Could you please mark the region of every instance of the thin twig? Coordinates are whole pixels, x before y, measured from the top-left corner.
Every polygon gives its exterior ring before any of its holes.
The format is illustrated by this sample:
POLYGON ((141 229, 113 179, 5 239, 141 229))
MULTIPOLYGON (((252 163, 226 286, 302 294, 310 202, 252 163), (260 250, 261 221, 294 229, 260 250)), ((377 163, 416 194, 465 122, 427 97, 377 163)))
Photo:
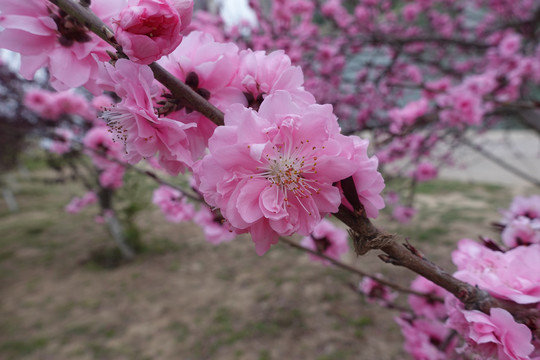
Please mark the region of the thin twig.
POLYGON ((426 35, 410 36, 406 38, 391 36, 383 34, 374 34, 368 40, 373 43, 378 44, 385 44, 401 46, 413 43, 423 43, 446 44, 450 44, 470 49, 487 50, 490 46, 489 44, 467 40, 460 38, 454 38, 431 35, 426 35))
POLYGON ((540 187, 540 180, 533 177, 500 158, 487 151, 482 147, 472 142, 465 138, 461 138, 460 142, 477 152, 483 156, 487 159, 495 163, 502 168, 527 181, 536 187, 540 187))
POLYGON ((439 297, 434 295, 413 290, 377 277, 357 268, 351 266, 317 251, 307 248, 297 243, 290 239, 283 237, 279 237, 280 241, 294 248, 307 253, 317 256, 330 262, 335 266, 360 276, 367 277, 393 289, 401 292, 423 297, 431 299, 435 301, 443 302, 443 299, 439 297))
POLYGON ((85 146, 82 142, 78 141, 72 139, 71 141, 79 146, 81 149, 90 151, 94 153, 98 156, 103 157, 110 161, 122 166, 127 169, 132 170, 138 173, 149 177, 153 180, 160 185, 163 185, 176 190, 180 192, 187 198, 193 201, 199 202, 204 201, 199 197, 191 194, 181 187, 174 184, 162 178, 153 172, 149 170, 145 170, 128 163, 115 158, 107 154, 100 150, 90 148, 85 146))

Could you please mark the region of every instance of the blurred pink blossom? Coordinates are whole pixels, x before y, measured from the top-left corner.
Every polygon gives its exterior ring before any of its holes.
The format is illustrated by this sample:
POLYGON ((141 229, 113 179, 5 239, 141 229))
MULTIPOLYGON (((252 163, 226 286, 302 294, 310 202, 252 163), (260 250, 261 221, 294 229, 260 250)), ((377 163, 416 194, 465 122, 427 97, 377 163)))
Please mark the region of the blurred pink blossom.
POLYGON ((413 173, 413 177, 419 182, 422 182, 431 180, 437 177, 438 170, 435 166, 428 162, 423 162, 419 164, 418 164, 416 169, 413 173))
MULTIPOLYGON (((316 225, 312 233, 301 240, 301 245, 307 248, 321 253, 334 259, 339 260, 341 256, 347 252, 349 248, 348 243, 348 236, 346 231, 337 227, 329 221, 323 218, 320 223, 316 225)), ((327 260, 311 254, 308 256, 313 261, 319 262, 325 265, 331 265, 331 263, 327 260)))
POLYGON ((392 214, 393 218, 400 222, 400 223, 405 224, 411 221, 412 217, 416 214, 417 210, 411 207, 402 205, 398 205, 396 206, 395 206, 392 214))
POLYGON ((188 202, 181 192, 175 189, 163 185, 154 190, 152 202, 159 207, 167 220, 176 223, 191 220, 195 214, 195 210, 192 204, 188 202))
POLYGON ((503 241, 507 246, 512 247, 536 243, 540 243, 540 218, 532 219, 522 216, 520 216, 507 224, 501 235, 503 241))
POLYGON ((509 312, 500 308, 491 308, 489 315, 476 310, 464 310, 462 304, 452 296, 448 296, 446 303, 448 310, 449 318, 447 322, 447 326, 457 331, 466 341, 467 347, 461 350, 483 359, 494 358, 505 360, 531 360, 530 356, 535 347, 531 344, 532 336, 531 331, 526 325, 517 323, 509 312))
MULTIPOLYGON (((387 286, 381 283, 375 279, 368 277, 363 277, 362 281, 359 284, 359 289, 365 296, 367 303, 377 303, 383 306, 391 303, 397 298, 398 294, 387 286)), ((384 275, 377 273, 374 277, 382 279, 384 275)))
POLYGON ((452 253, 452 259, 458 269, 454 276, 459 279, 473 285, 477 286, 495 296, 500 298, 514 301, 520 304, 530 304, 540 302, 540 261, 540 244, 533 244, 529 246, 519 246, 504 253, 488 249, 482 245, 470 239, 461 239, 458 244, 458 249, 452 253))
POLYGON ((404 315, 400 317, 395 318, 395 320, 401 328, 401 332, 405 338, 404 349, 416 360, 448 360, 454 351, 457 343, 457 338, 454 338, 448 345, 444 351, 439 349, 439 344, 443 343, 450 333, 451 330, 446 327, 443 323, 429 319, 420 318, 412 319, 404 315))
POLYGON ((508 210, 503 210, 503 223, 506 224, 519 217, 522 216, 526 217, 530 219, 540 219, 540 195, 533 195, 529 197, 520 196, 516 196, 513 200, 508 210))
POLYGON ((520 49, 521 45, 521 36, 516 33, 512 32, 505 35, 500 42, 498 48, 500 54, 504 57, 508 57, 513 55, 520 49))
POLYGON ((221 217, 217 217, 208 207, 203 205, 195 214, 192 220, 201 227, 205 235, 206 240, 213 244, 218 244, 224 242, 228 242, 234 239, 238 234, 230 225, 226 220, 221 217))
MULTIPOLYGON (((446 316, 446 310, 444 304, 441 302, 436 301, 424 296, 420 296, 412 294, 408 298, 409 304, 414 313, 414 314, 436 320, 443 320, 446 316)), ((445 290, 432 282, 421 276, 418 276, 411 284, 411 289, 420 292, 443 298, 447 293, 445 290)))
POLYGON ((92 204, 96 203, 98 199, 96 193, 94 192, 87 192, 82 198, 74 197, 71 201, 65 208, 66 212, 71 213, 78 213, 85 207, 92 204))

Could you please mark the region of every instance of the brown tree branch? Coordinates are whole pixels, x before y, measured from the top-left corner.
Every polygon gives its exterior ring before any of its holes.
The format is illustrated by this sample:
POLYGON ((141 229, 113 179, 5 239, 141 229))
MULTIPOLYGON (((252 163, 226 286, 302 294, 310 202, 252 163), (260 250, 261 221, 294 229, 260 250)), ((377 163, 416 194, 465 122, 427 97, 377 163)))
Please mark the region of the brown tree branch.
MULTIPOLYGON (((380 249, 386 254, 381 258, 389 263, 407 268, 424 277, 447 290, 464 303, 466 309, 478 309, 488 314, 491 307, 500 307, 510 310, 519 321, 528 324, 535 322, 538 317, 538 310, 530 309, 493 298, 487 292, 455 278, 422 256, 411 247, 406 247, 397 243, 403 241, 399 236, 382 232, 375 227, 366 216, 364 211, 358 211, 354 212, 341 205, 335 216, 351 228, 353 237, 358 253, 362 254, 373 249, 380 249)), ((176 96, 189 103, 193 108, 211 119, 215 119, 216 124, 223 124, 223 113, 190 89, 184 88, 179 80, 166 71, 162 71, 161 67, 153 65, 156 78, 166 86, 176 96), (200 97, 197 101, 192 99, 200 97)), ((110 44, 121 53, 121 49, 114 41, 111 30, 89 10, 70 0, 48 0, 55 4, 110 44)), ((382 42, 390 44, 401 45, 416 42, 423 42, 444 43, 485 50, 489 45, 460 39, 444 38, 435 36, 425 37, 395 38, 388 38, 373 36, 373 42, 382 42)))
POLYGON ((422 276, 448 291, 459 299, 467 310, 479 310, 489 315, 491 308, 496 307, 508 310, 520 322, 528 325, 533 329, 537 328, 537 322, 540 317, 540 310, 533 308, 529 308, 513 302, 494 298, 484 290, 457 279, 427 259, 418 251, 408 244, 399 245, 398 242, 404 241, 400 236, 387 233, 376 228, 366 216, 364 210, 353 212, 342 204, 335 216, 351 228, 354 243, 358 254, 363 254, 370 250, 381 249, 385 254, 380 256, 382 260, 393 265, 405 267, 422 276))

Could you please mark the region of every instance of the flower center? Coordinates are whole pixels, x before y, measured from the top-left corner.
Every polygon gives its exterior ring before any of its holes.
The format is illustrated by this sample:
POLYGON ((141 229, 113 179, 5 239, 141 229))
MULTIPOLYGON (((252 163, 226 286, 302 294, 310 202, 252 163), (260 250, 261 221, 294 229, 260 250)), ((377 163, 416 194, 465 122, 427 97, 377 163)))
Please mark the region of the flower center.
POLYGON ((298 146, 288 145, 277 145, 273 146, 273 153, 265 155, 266 164, 258 168, 261 172, 258 174, 267 179, 271 184, 277 186, 282 193, 284 201, 283 206, 287 207, 291 206, 289 196, 295 196, 302 208, 312 215, 302 202, 303 199, 309 199, 313 193, 319 194, 318 180, 310 178, 310 175, 317 174, 317 156, 316 156, 317 147, 313 146, 309 147, 309 140, 301 141, 298 146))
POLYGON ((321 253, 324 253, 331 245, 332 244, 330 240, 326 237, 319 238, 314 236, 312 233, 311 237, 313 240, 317 251, 321 253))
POLYGON ((124 126, 124 122, 132 117, 130 113, 114 107, 112 109, 104 111, 100 116, 100 118, 104 119, 107 123, 109 130, 113 135, 113 141, 117 141, 121 142, 125 146, 127 142, 128 134, 128 129, 124 126))
POLYGON ((75 19, 62 10, 58 10, 48 7, 49 12, 49 16, 54 20, 57 26, 57 30, 59 34, 58 40, 61 45, 65 47, 70 47, 75 43, 73 42, 83 43, 91 41, 92 39, 88 33, 88 29, 82 25, 75 19))

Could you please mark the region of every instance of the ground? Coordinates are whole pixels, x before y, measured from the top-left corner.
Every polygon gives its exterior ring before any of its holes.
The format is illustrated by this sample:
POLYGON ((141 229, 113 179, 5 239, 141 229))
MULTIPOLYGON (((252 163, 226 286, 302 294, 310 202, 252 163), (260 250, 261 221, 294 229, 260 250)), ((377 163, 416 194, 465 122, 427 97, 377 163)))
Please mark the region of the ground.
MULTIPOLYGON (((177 359, 306 359, 407 359, 402 349, 402 335, 393 320, 397 313, 368 304, 349 287, 359 283, 359 277, 338 269, 311 262, 306 255, 280 243, 262 257, 256 255, 250 237, 242 236, 230 243, 214 246, 206 242, 200 229, 189 223, 169 224, 151 203, 136 218, 142 231, 145 248, 135 261, 114 266, 97 261, 96 254, 109 254, 113 245, 104 227, 94 222, 95 208, 89 208, 77 215, 66 214, 63 209, 72 196, 82 194, 79 185, 72 183, 56 184, 44 183, 53 174, 44 169, 32 171, 29 178, 14 172, 12 184, 21 210, 10 213, 4 203, 0 203, 0 359, 112 359, 116 360, 177 359)), ((459 238, 483 235, 497 236, 490 228, 490 222, 499 219, 498 209, 507 206, 516 190, 497 185, 477 185, 453 181, 437 181, 424 184, 418 190, 419 216, 408 226, 392 226, 387 213, 381 215, 376 225, 404 234, 431 259, 452 271, 449 255, 459 238)), ((407 285, 415 276, 406 270, 382 263, 374 252, 359 258, 349 254, 342 260, 366 271, 383 273, 392 281, 407 285)), ((403 305, 407 298, 400 296, 403 305)))

